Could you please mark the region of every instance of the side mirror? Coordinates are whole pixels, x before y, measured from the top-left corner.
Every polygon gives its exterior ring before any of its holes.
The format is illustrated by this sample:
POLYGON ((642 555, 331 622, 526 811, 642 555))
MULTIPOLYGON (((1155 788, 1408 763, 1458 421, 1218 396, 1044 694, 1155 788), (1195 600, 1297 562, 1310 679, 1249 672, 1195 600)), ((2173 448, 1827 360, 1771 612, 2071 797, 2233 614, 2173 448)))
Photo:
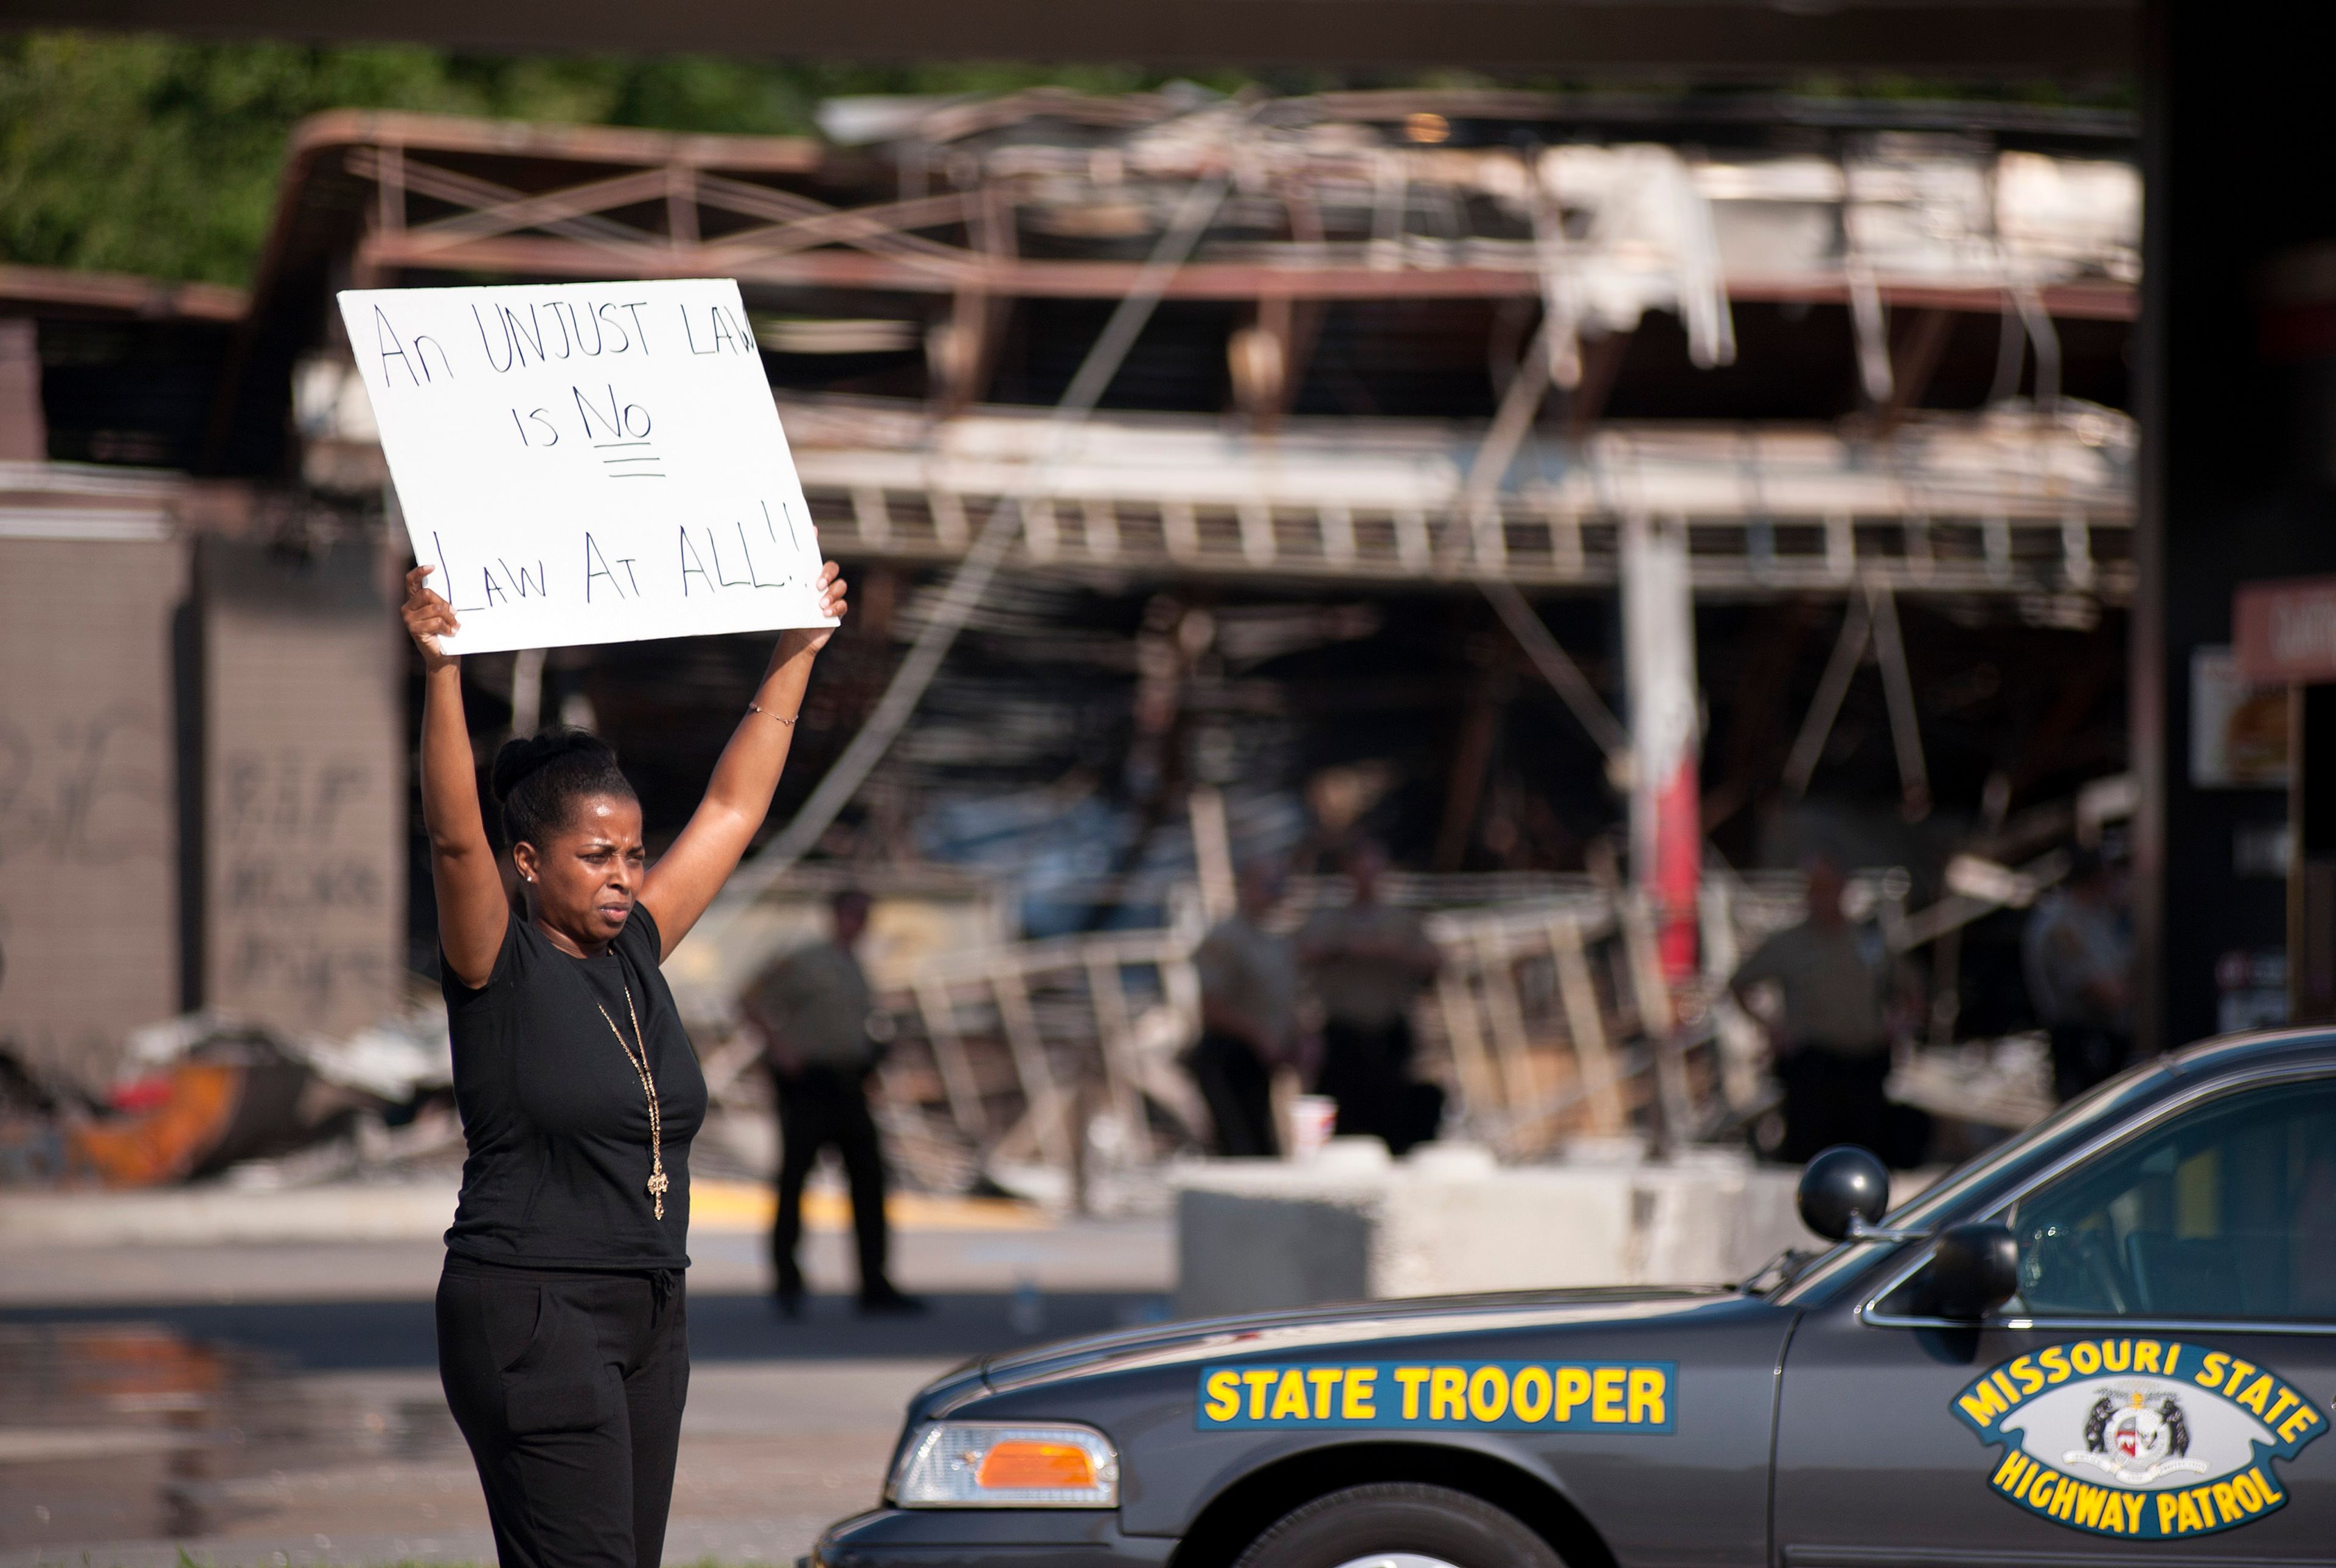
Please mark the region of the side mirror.
POLYGON ((1917 1313, 1973 1323, 2016 1295, 2019 1286, 2018 1241, 2009 1227, 1999 1223, 1965 1223, 1941 1232, 1933 1256, 1913 1281, 1917 1313))
POLYGON ((1838 1144, 1818 1153, 1806 1166, 1797 1191, 1797 1209, 1807 1229, 1829 1241, 1847 1240, 1860 1222, 1868 1227, 1877 1222, 1887 1210, 1889 1174, 1882 1161, 1871 1152, 1853 1144, 1838 1144))

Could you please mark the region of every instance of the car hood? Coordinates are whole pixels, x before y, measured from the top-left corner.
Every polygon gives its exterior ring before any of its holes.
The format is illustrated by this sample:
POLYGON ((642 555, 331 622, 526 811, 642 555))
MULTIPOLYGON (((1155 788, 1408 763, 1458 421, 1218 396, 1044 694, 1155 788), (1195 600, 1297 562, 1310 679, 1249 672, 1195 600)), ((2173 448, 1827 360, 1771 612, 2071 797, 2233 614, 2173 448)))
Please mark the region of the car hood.
POLYGON ((1603 1320, 1640 1325, 1652 1319, 1734 1308, 1747 1300, 1733 1286, 1690 1289, 1601 1288, 1353 1302, 1133 1329, 993 1355, 978 1364, 981 1383, 988 1392, 1005 1392, 1068 1378, 1200 1362, 1231 1354, 1250 1355, 1453 1334, 1594 1325, 1603 1320))

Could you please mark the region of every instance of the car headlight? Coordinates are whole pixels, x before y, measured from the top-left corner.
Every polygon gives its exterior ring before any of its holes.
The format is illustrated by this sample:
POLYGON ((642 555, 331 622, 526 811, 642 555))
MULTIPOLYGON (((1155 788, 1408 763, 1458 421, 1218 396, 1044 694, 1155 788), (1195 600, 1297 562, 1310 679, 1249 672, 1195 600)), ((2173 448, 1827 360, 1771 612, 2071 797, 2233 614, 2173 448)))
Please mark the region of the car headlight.
POLYGON ((977 1423, 938 1423, 920 1429, 904 1447, 887 1490, 891 1503, 902 1508, 1016 1507, 1109 1508, 1118 1505, 1119 1465, 1115 1448, 1102 1433, 1083 1426, 977 1423))

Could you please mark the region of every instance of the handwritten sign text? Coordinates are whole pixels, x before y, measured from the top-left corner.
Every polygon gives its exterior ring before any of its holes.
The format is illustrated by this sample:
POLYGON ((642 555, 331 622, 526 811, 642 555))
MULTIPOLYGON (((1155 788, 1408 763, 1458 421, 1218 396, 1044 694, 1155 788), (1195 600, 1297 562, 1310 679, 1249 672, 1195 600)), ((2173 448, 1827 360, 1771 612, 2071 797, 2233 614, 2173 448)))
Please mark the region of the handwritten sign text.
POLYGON ((375 411, 417 562, 436 568, 431 585, 452 602, 463 625, 448 650, 462 653, 817 625, 818 544, 736 285, 727 279, 545 286, 344 291, 338 296, 351 348, 375 411))

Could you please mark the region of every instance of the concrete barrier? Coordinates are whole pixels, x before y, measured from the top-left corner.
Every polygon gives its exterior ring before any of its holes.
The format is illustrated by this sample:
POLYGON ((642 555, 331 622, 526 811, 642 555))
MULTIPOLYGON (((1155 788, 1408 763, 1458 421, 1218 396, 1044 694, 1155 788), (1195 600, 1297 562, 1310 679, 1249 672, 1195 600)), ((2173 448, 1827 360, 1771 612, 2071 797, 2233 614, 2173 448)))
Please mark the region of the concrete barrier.
POLYGON ((1762 1166, 1728 1151, 1691 1151, 1666 1164, 1609 1160, 1502 1169, 1481 1148, 1429 1144, 1398 1164, 1374 1140, 1340 1140, 1310 1162, 1207 1161, 1175 1167, 1180 1314, 1210 1315, 1348 1300, 1612 1284, 1700 1284, 1744 1279, 1785 1248, 1826 1246, 1800 1224, 1793 1203, 1798 1171, 1762 1166))

